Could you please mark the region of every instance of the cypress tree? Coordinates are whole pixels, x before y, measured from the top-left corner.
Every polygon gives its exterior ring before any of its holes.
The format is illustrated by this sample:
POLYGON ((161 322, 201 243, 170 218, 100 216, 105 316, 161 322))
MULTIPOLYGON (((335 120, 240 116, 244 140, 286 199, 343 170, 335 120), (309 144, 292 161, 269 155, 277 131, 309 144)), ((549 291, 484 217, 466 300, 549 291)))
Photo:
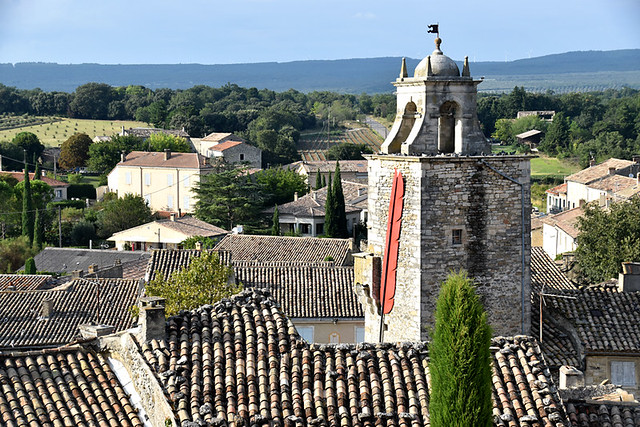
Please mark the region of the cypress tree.
POLYGON ((34 180, 41 180, 42 176, 42 172, 41 169, 40 164, 35 158, 35 153, 34 156, 35 169, 34 174, 34 180))
MULTIPOLYGON (((332 234, 335 229, 335 205, 334 198, 332 192, 332 186, 330 183, 327 187, 327 193, 325 205, 325 211, 324 234, 327 237, 336 237, 332 234)), ((329 180, 331 183, 331 178, 329 175, 329 180)))
POLYGON ((279 211, 277 205, 275 207, 273 216, 272 221, 272 225, 271 234, 275 236, 279 236, 281 235, 281 231, 279 223, 279 211))
POLYGON ((33 246, 39 250, 42 248, 44 241, 44 232, 45 218, 46 212, 42 209, 37 209, 35 213, 34 232, 34 239, 33 246))
POLYGON ((27 237, 30 245, 33 243, 34 233, 34 220, 33 203, 28 170, 25 161, 24 177, 23 198, 22 221, 22 235, 27 237))
POLYGON ((319 170, 318 169, 316 176, 315 190, 320 190, 318 189, 322 188, 322 176, 319 170))
POLYGON ((431 426, 436 427, 460 426, 465 427, 485 426, 492 426, 492 384, 490 343, 491 333, 486 314, 473 288, 472 281, 464 271, 457 273, 451 273, 440 290, 435 315, 435 328, 429 350, 430 362, 429 366, 432 382, 432 389, 429 407, 431 426))
POLYGON ((37 271, 35 261, 33 257, 31 257, 26 260, 25 265, 24 274, 37 274, 37 271))
POLYGON ((341 179, 339 163, 336 162, 335 174, 333 182, 333 186, 332 195, 334 200, 335 208, 336 230, 336 237, 344 238, 349 237, 347 226, 344 196, 341 179))
POLYGON ((325 176, 323 174, 322 177, 322 183, 321 188, 325 187, 327 185, 325 176))

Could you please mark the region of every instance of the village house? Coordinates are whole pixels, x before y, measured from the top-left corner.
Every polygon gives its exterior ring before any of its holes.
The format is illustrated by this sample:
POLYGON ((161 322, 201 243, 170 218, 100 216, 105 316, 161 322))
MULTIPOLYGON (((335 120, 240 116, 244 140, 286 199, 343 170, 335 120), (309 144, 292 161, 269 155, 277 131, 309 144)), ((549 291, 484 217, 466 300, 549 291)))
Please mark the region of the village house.
MULTIPOLYGON (((306 182, 309 186, 314 187, 317 181, 317 175, 319 172, 328 185, 330 177, 333 178, 336 164, 336 160, 327 160, 325 161, 299 161, 283 167, 296 171, 300 175, 305 177, 306 182)), ((359 182, 366 183, 368 174, 367 165, 367 160, 339 160, 341 179, 351 182, 359 182)))
POLYGON ((561 212, 557 214, 548 216, 542 219, 543 225, 543 242, 542 247, 547 254, 554 259, 561 254, 574 251, 577 246, 577 239, 579 235, 578 220, 584 213, 583 206, 561 212))
POLYGON ((106 240, 115 242, 116 250, 137 250, 148 251, 152 249, 178 249, 181 242, 191 237, 197 236, 215 238, 219 238, 229 233, 227 231, 191 216, 178 217, 176 214, 172 213, 168 219, 157 220, 115 233, 106 240))
POLYGON ((197 152, 213 161, 223 159, 226 163, 235 164, 244 164, 254 169, 258 169, 262 168, 262 150, 248 143, 243 139, 231 133, 212 133, 194 142, 194 146, 197 152))
POLYGON ((533 150, 537 148, 543 135, 543 132, 534 129, 516 135, 517 143, 528 145, 531 150, 533 150))
MULTIPOLYGON (((69 183, 61 181, 45 176, 41 176, 40 180, 49 185, 53 190, 53 197, 52 201, 56 202, 68 199, 68 193, 69 183)), ((24 181, 24 172, 16 172, 0 171, 0 174, 8 175, 20 182, 24 181)), ((31 182, 34 178, 34 173, 30 171, 29 176, 31 182)))
POLYGON ((121 160, 108 175, 108 191, 116 193, 120 198, 127 194, 142 196, 153 212, 171 212, 181 214, 193 212, 195 208, 196 196, 194 188, 204 174, 209 173, 212 169, 198 153, 188 153, 172 152, 168 149, 163 152, 152 152, 134 151, 126 155, 122 154, 121 160))
MULTIPOLYGON (((302 236, 318 236, 324 234, 325 210, 328 186, 317 190, 311 190, 309 194, 299 197, 295 196, 294 201, 287 203, 278 206, 280 229, 282 233, 298 233, 302 236)), ((353 235, 353 228, 359 224, 366 224, 367 218, 367 184, 347 181, 343 179, 342 185, 345 203, 345 210, 347 222, 347 229, 350 235, 353 235)), ((273 214, 274 209, 272 208, 267 211, 273 214)))

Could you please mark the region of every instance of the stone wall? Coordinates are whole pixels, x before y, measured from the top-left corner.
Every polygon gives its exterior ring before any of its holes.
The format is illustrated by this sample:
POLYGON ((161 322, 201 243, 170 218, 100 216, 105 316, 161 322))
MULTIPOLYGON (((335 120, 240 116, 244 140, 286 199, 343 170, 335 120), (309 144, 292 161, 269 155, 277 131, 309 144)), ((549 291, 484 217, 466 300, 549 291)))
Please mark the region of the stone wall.
MULTIPOLYGON (((435 305, 441 284, 450 272, 465 269, 475 279, 480 297, 487 310, 495 335, 514 335, 522 333, 522 290, 525 296, 524 313, 524 334, 530 330, 530 305, 528 301, 530 289, 530 172, 529 159, 522 156, 424 157, 369 155, 369 252, 382 257, 386 230, 391 183, 395 168, 401 171, 405 181, 405 192, 394 310, 386 317, 385 341, 426 340, 433 325, 435 305), (520 186, 491 169, 492 168, 525 184, 524 193, 525 208, 524 223, 524 291, 521 286, 523 225, 520 186), (461 244, 454 244, 451 239, 455 229, 461 235, 461 244)), ((366 340, 377 340, 379 319, 376 309, 370 308, 366 310, 366 340)))
POLYGON ((600 384, 604 381, 607 380, 611 381, 611 362, 635 362, 635 386, 624 386, 623 388, 636 396, 640 390, 640 357, 626 356, 598 355, 590 355, 585 358, 586 360, 586 368, 584 373, 585 379, 585 384, 587 386, 600 384))

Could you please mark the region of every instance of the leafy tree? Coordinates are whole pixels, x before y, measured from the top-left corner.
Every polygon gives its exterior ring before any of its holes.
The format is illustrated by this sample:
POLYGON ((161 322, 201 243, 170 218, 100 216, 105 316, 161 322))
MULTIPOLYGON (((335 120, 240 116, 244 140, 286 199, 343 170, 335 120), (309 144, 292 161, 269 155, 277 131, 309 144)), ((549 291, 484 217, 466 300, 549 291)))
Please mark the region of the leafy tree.
POLYGON ((33 247, 26 236, 19 236, 19 237, 0 240, 0 271, 10 273, 15 271, 21 267, 29 257, 33 257, 37 252, 33 247))
POLYGON ((152 217, 150 209, 144 199, 140 196, 125 193, 124 197, 113 200, 109 200, 105 201, 98 213, 97 217, 98 233, 99 237, 106 238, 117 232, 143 224, 151 221, 152 217))
MULTIPOLYGON (((31 158, 35 155, 38 159, 44 150, 45 146, 41 143, 36 135, 30 132, 19 132, 12 140, 12 144, 21 148, 26 151, 26 160, 31 158)), ((23 157, 22 156, 14 158, 18 159, 23 157)))
POLYGON ((37 274, 37 271, 35 261, 33 257, 29 257, 26 261, 25 263, 24 274, 27 274, 32 275, 37 274))
POLYGON ((544 139, 539 148, 548 154, 553 155, 565 151, 570 148, 570 120, 561 112, 556 113, 544 139))
POLYGON ((95 228, 93 223, 84 220, 74 224, 71 231, 70 235, 72 244, 76 246, 89 246, 89 240, 95 240, 97 236, 95 228))
POLYGON ((165 150, 163 149, 169 149, 173 152, 191 152, 191 147, 185 138, 173 135, 162 133, 153 133, 144 142, 148 147, 149 151, 153 151, 160 152, 165 150))
POLYGON ((108 84, 91 82, 77 87, 72 100, 69 105, 70 112, 72 117, 88 119, 107 119, 109 116, 109 106, 115 95, 112 87, 108 84))
POLYGON ((89 158, 89 148, 92 143, 91 139, 87 134, 81 133, 76 133, 62 143, 59 160, 59 164, 62 169, 73 169, 77 167, 85 166, 88 158, 89 158))
POLYGON ((279 212, 278 207, 279 206, 275 205, 272 221, 271 235, 278 236, 282 235, 279 220, 279 212))
POLYGON ((259 188, 246 173, 246 168, 223 164, 215 171, 204 176, 196 186, 195 190, 198 199, 196 203, 195 214, 197 218, 223 228, 230 230, 236 225, 255 225, 262 203, 259 188))
POLYGON ((148 295, 166 298, 165 312, 167 316, 175 315, 181 310, 190 310, 208 304, 212 304, 222 299, 241 291, 242 287, 230 280, 233 272, 232 268, 221 264, 217 252, 203 251, 200 256, 192 257, 189 266, 174 272, 165 280, 160 273, 144 287, 148 295))
POLYGON ((361 154, 369 154, 373 153, 372 149, 366 144, 361 144, 343 143, 336 145, 332 146, 326 153, 326 158, 329 160, 361 160, 365 158, 361 154))
POLYGON ((127 154, 132 151, 143 150, 146 146, 141 138, 135 136, 127 135, 123 136, 119 135, 114 135, 110 141, 101 141, 93 143, 89 146, 89 157, 87 165, 90 170, 102 173, 109 173, 121 159, 121 153, 127 154))
POLYGON ((492 388, 490 343, 491 337, 491 330, 487 320, 487 316, 476 294, 471 280, 465 272, 451 273, 440 290, 435 315, 435 328, 429 350, 430 362, 429 366, 432 382, 431 398, 429 406, 431 425, 435 427, 464 426, 472 427, 492 425, 492 388))
POLYGON ((325 224, 324 229, 326 237, 344 238, 349 237, 347 226, 344 197, 341 180, 339 163, 336 161, 336 165, 333 182, 331 190, 327 192, 327 198, 325 208, 325 224))
POLYGON ((215 239, 210 237, 198 236, 191 236, 180 243, 180 246, 184 249, 196 249, 196 243, 199 242, 201 243, 201 249, 213 249, 216 245, 219 239, 215 239))
POLYGON ((260 189, 265 207, 289 202, 293 201, 295 193, 301 196, 307 193, 308 187, 303 176, 297 173, 293 170, 280 167, 265 169, 260 171, 255 174, 255 180, 260 189))
POLYGON ((33 243, 34 231, 34 218, 33 203, 30 182, 28 170, 25 163, 23 186, 22 199, 23 203, 22 208, 22 235, 26 237, 31 245, 33 243))
POLYGON ((635 262, 640 261, 640 197, 635 197, 627 202, 612 203, 607 210, 596 204, 587 204, 584 209, 584 214, 578 221, 578 227, 580 231, 577 241, 576 258, 581 274, 585 280, 592 283, 604 281, 616 276, 621 270, 621 262, 635 262))

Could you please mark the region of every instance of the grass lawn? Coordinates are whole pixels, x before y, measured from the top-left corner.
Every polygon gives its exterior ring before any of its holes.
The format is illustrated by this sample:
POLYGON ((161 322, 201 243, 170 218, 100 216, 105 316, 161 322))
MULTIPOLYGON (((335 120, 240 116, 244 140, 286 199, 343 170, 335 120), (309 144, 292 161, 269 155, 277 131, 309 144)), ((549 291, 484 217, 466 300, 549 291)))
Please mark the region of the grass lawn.
POLYGON ((121 131, 122 125, 126 128, 139 127, 149 127, 147 123, 132 121, 69 119, 63 118, 58 121, 42 124, 5 130, 0 130, 0 141, 13 139, 20 132, 27 131, 36 134, 41 142, 46 146, 58 146, 75 133, 86 133, 92 140, 95 136, 104 135, 112 135, 121 131))
POLYGON ((563 178, 568 175, 570 175, 581 170, 579 165, 573 161, 547 157, 540 157, 531 159, 531 173, 532 177, 541 176, 553 176, 559 178, 563 178))

